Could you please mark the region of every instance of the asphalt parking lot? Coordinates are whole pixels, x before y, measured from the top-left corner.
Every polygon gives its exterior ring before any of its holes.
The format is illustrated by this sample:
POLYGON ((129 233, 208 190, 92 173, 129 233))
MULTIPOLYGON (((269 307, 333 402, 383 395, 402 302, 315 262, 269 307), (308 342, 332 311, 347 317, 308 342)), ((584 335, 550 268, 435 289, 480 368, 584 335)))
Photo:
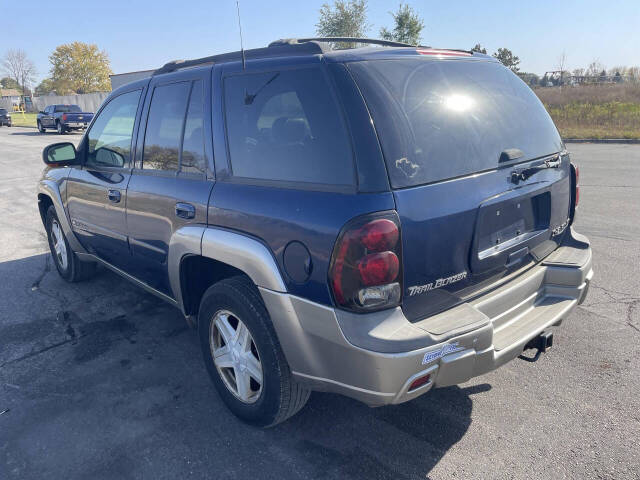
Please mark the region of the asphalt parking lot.
POLYGON ((209 478, 443 479, 448 478, 640 478, 640 145, 567 145, 581 169, 581 204, 576 228, 592 240, 595 274, 589 298, 556 330, 554 348, 535 364, 517 360, 492 373, 459 386, 440 389, 407 404, 373 409, 337 395, 315 393, 301 413, 271 430, 257 430, 238 421, 222 405, 205 371, 195 333, 187 328, 178 311, 107 271, 87 283, 69 285, 60 279, 49 257, 45 234, 38 214, 35 185, 42 169, 41 152, 44 145, 63 140, 79 141, 81 135, 38 134, 35 129, 0 127, 0 405, 0 479, 209 478))

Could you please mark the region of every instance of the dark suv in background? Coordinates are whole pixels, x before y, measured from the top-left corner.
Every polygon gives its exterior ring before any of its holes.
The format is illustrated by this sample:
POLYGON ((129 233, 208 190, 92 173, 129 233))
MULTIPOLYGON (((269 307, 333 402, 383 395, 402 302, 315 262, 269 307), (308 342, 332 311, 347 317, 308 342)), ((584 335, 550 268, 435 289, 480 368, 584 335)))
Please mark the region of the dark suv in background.
POLYGON ((12 126, 12 118, 10 113, 4 108, 0 108, 0 126, 4 125, 10 127, 12 126))
POLYGON ((552 121, 537 97, 518 77, 492 57, 473 52, 381 43, 385 46, 332 51, 327 39, 280 40, 264 48, 166 64, 151 77, 119 88, 105 101, 76 150, 71 142, 51 145, 42 153, 48 168, 39 184, 38 203, 58 272, 69 282, 89 277, 100 263, 179 308, 198 331, 206 366, 222 399, 235 414, 253 424, 268 426, 282 421, 303 407, 312 389, 340 393, 374 406, 406 402, 434 388, 460 383, 494 369, 531 348, 541 353, 552 345, 552 331, 585 297, 592 274, 590 242, 571 228, 579 198, 578 175, 552 121))

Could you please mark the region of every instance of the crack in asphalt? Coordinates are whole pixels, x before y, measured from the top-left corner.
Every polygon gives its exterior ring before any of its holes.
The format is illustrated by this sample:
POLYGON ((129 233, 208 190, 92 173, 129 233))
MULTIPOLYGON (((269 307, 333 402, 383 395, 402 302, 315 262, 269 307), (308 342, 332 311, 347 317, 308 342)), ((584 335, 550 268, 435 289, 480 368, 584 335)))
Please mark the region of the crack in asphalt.
POLYGON ((34 291, 39 289, 40 284, 46 275, 50 270, 50 256, 48 255, 46 256, 45 257, 45 265, 42 272, 40 274, 37 278, 32 284, 31 286, 31 290, 34 291))
POLYGON ((639 333, 640 333, 640 328, 633 323, 632 320, 632 315, 635 310, 640 303, 640 299, 635 299, 635 300, 628 304, 627 311, 627 323, 630 327, 634 329, 639 333))
MULTIPOLYGON (((130 343, 136 343, 135 336, 137 328, 127 320, 126 315, 118 315, 109 319, 85 323, 71 311, 63 310, 57 312, 54 322, 60 326, 67 338, 56 342, 0 364, 0 368, 23 361, 68 344, 76 345, 81 339, 91 337, 95 340, 81 343, 76 353, 76 361, 84 361, 94 358, 98 354, 103 353, 105 348, 109 348, 111 342, 117 340, 126 340, 130 343), (71 323, 74 318, 78 323, 75 328, 71 323), (115 332, 115 336, 111 335, 110 339, 106 338, 115 332)), ((176 329, 172 334, 178 334, 176 329)), ((185 332, 188 327, 184 327, 185 332)))
POLYGON ((28 359, 46 352, 48 351, 70 343, 76 339, 68 339, 64 340, 35 351, 29 352, 29 353, 17 358, 9 360, 1 364, 0 363, 0 368, 15 363, 28 359))
POLYGON ((602 291, 610 300, 607 301, 595 302, 582 306, 589 311, 605 318, 610 318, 610 317, 588 309, 587 307, 591 307, 601 305, 607 305, 612 303, 626 305, 626 318, 624 324, 640 333, 640 327, 639 327, 633 323, 633 314, 640 303, 640 297, 633 296, 623 292, 620 292, 593 284, 592 283, 591 287, 602 291))

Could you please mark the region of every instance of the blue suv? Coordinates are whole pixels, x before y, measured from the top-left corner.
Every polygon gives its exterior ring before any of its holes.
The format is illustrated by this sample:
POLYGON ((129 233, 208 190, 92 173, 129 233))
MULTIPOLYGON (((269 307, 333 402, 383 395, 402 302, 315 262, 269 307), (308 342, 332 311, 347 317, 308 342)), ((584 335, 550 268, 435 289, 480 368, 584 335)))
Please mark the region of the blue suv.
POLYGON ((537 356, 552 345, 552 331, 585 297, 592 274, 590 242, 571 228, 579 198, 578 174, 548 113, 532 91, 514 74, 491 57, 474 52, 420 47, 362 39, 377 46, 334 51, 331 38, 279 40, 264 48, 169 63, 147 78, 116 89, 104 102, 78 146, 66 142, 48 146, 42 154, 47 167, 38 188, 39 207, 57 270, 70 283, 91 276, 99 263, 180 309, 199 334, 206 367, 223 401, 240 418, 255 425, 272 426, 298 412, 313 390, 340 393, 374 406, 403 403, 434 388, 457 384, 492 370, 532 348, 537 356))

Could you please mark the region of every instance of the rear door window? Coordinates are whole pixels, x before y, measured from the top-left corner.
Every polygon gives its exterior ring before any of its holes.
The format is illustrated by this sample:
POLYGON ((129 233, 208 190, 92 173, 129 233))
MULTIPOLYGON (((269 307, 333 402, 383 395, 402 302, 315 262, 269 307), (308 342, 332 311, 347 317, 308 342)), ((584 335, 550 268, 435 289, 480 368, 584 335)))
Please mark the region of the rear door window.
POLYGON ((524 161, 558 152, 562 147, 561 139, 544 107, 532 90, 513 73, 496 62, 467 60, 428 60, 420 58, 404 58, 395 60, 378 60, 349 63, 349 67, 361 88, 372 113, 381 142, 392 186, 398 188, 434 182, 496 168, 502 151, 510 149, 522 150, 523 156, 517 161, 524 161))
POLYGON ((343 117, 322 70, 318 68, 301 68, 290 70, 274 71, 263 73, 234 75, 224 79, 224 94, 228 145, 233 176, 256 179, 334 185, 352 185, 354 181, 354 167, 351 147, 343 117))
POLYGON ((191 83, 187 81, 158 86, 154 90, 149 111, 144 143, 143 158, 143 169, 177 172, 179 165, 179 153, 181 138, 191 83))
POLYGON ((204 132, 203 84, 203 82, 199 80, 194 82, 191 92, 184 131, 184 136, 180 168, 181 172, 201 174, 205 173, 204 132))

